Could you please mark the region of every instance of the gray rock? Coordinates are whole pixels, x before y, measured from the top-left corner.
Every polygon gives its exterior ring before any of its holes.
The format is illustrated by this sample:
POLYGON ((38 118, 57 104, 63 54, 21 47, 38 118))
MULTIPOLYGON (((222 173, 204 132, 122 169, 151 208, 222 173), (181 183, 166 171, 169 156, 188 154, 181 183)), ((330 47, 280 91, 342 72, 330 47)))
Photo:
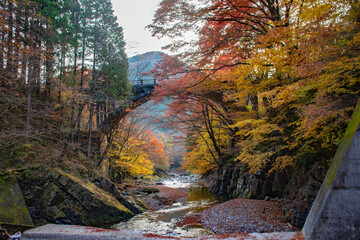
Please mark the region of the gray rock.
POLYGON ((127 219, 134 215, 136 209, 140 209, 135 199, 127 201, 118 190, 117 193, 120 195, 116 196, 116 187, 112 193, 110 191, 113 185, 110 181, 105 180, 99 181, 103 187, 109 190, 108 192, 86 179, 80 178, 60 170, 50 170, 48 175, 34 175, 30 178, 25 173, 19 180, 19 184, 31 216, 36 225, 41 225, 45 223, 77 224, 81 225, 100 224, 127 219), (128 208, 132 200, 135 207, 131 210, 128 208), (125 207, 125 203, 129 203, 125 207))
POLYGON ((308 206, 302 205, 297 205, 293 212, 293 214, 291 220, 291 224, 296 227, 298 228, 302 228, 304 225, 308 214, 310 209, 309 210, 308 206))

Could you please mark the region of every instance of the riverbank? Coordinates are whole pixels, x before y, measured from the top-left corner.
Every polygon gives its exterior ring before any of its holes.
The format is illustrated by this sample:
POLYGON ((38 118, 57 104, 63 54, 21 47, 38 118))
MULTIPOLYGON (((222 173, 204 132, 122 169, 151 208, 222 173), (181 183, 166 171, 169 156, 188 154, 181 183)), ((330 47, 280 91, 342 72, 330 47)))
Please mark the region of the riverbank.
POLYGON ((274 201, 267 201, 243 199, 234 199, 214 206, 199 213, 184 216, 176 225, 181 227, 190 226, 202 226, 207 228, 214 232, 216 235, 227 234, 251 233, 292 232, 298 232, 302 230, 287 223, 281 209, 281 203, 274 201))
POLYGON ((274 232, 292 232, 301 230, 294 227, 287 223, 281 209, 281 204, 276 201, 268 201, 244 199, 234 199, 217 205, 200 213, 201 223, 206 227, 210 229, 217 234, 244 233, 250 233, 257 232, 255 233, 274 232))
MULTIPOLYGON (((204 208, 204 200, 197 202, 191 202, 206 190, 199 187, 188 192, 188 190, 194 188, 176 188, 171 184, 166 186, 162 185, 157 185, 146 183, 129 186, 126 191, 130 189, 129 194, 137 197, 146 203, 150 207, 148 211, 129 220, 132 224, 132 228, 122 228, 124 222, 119 223, 119 228, 111 227, 115 229, 99 229, 91 227, 82 227, 81 234, 89 234, 97 237, 103 233, 114 235, 126 233, 131 233, 129 239, 133 239, 132 237, 141 233, 143 238, 160 239, 183 239, 187 238, 200 239, 263 239, 263 236, 279 236, 280 233, 276 234, 272 232, 286 232, 284 237, 272 239, 302 239, 298 233, 300 230, 293 227, 284 221, 284 217, 281 208, 281 202, 275 201, 268 201, 241 199, 232 200, 222 203, 213 203, 204 208), (190 211, 186 210, 190 207, 194 207, 194 204, 201 207, 190 211), (268 232, 271 235, 260 235, 268 232), (147 225, 145 229, 142 228, 147 225)), ((68 229, 68 225, 51 225, 51 227, 47 228, 40 227, 40 231, 46 230, 46 234, 53 234, 52 231, 59 231, 61 235, 64 229, 68 229)), ((29 232, 38 234, 37 230, 29 232)), ((188 187, 193 186, 192 182, 188 187)))
MULTIPOLYGON (((243 199, 238 198, 239 199, 230 200, 226 202, 217 204, 199 212, 192 212, 186 213, 181 217, 176 220, 176 228, 180 228, 186 230, 192 228, 204 228, 211 230, 216 236, 224 234, 236 234, 259 233, 284 232, 298 232, 302 230, 289 224, 283 213, 283 203, 280 201, 270 201, 243 199)), ((167 186, 155 186, 147 186, 144 191, 148 191, 152 190, 157 191, 147 195, 147 197, 142 200, 148 204, 150 210, 153 211, 166 208, 167 209, 172 207, 171 205, 181 198, 187 197, 188 193, 176 188, 172 188, 167 186)), ((138 187, 143 191, 145 187, 138 187)))

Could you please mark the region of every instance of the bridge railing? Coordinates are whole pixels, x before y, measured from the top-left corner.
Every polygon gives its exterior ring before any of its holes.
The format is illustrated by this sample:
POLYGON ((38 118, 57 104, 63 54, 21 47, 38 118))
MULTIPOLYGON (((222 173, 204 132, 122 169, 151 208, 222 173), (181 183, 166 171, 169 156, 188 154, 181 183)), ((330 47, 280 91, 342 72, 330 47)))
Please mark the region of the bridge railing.
POLYGON ((158 84, 156 79, 150 78, 152 79, 148 79, 144 78, 146 79, 134 79, 129 81, 131 82, 133 86, 141 86, 156 85, 158 84))

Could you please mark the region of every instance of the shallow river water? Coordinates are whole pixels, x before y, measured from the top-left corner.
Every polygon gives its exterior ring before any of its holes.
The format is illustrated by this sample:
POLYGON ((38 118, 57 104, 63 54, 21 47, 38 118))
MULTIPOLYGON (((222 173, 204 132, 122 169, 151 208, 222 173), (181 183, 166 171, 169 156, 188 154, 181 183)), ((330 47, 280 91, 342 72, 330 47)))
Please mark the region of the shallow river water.
POLYGON ((175 236, 197 237, 210 235, 214 232, 199 226, 189 226, 179 227, 175 225, 181 218, 189 214, 197 213, 218 203, 219 199, 210 193, 205 187, 199 186, 194 178, 181 176, 175 176, 175 177, 167 179, 162 182, 164 186, 175 188, 188 192, 189 196, 179 200, 169 207, 165 209, 154 211, 148 211, 142 214, 136 216, 124 222, 114 225, 113 228, 126 230, 137 231, 162 235, 175 236))

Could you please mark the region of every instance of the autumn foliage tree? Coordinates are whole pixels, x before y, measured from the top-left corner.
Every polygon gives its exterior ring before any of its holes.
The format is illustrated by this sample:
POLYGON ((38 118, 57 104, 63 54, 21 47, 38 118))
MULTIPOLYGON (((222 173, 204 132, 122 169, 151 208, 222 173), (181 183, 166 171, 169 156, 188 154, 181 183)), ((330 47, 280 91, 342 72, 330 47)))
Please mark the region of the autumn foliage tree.
POLYGON ((149 126, 144 122, 147 120, 142 118, 142 114, 140 110, 135 110, 122 120, 114 135, 114 140, 108 155, 108 163, 110 166, 111 176, 116 180, 120 180, 120 181, 126 177, 133 176, 142 176, 151 175, 156 168, 167 170, 168 168, 168 158, 164 144, 161 139, 161 136, 157 136, 147 129, 149 126))
MULTIPOLYGON (((307 168, 316 163, 326 166, 333 155, 341 139, 359 95, 359 68, 358 64, 359 32, 358 2, 345 0, 333 1, 260 1, 241 0, 173 1, 163 0, 155 15, 154 23, 149 26, 155 36, 184 37, 186 31, 194 31, 199 36, 198 40, 189 42, 176 40, 166 48, 173 50, 186 49, 179 57, 184 62, 182 68, 170 67, 175 61, 165 60, 158 67, 171 77, 159 76, 164 81, 156 90, 156 96, 175 99, 170 116, 186 115, 195 116, 199 109, 186 107, 186 101, 196 106, 194 96, 205 99, 221 107, 221 111, 217 111, 218 117, 223 116, 227 124, 222 125, 231 144, 223 148, 233 156, 232 160, 244 163, 252 173, 260 171, 269 175, 290 168, 307 168), (170 78, 175 75, 174 71, 178 71, 178 79, 170 78)), ((212 150, 206 148, 206 141, 201 136, 189 131, 191 149, 186 158, 185 166, 194 172, 203 173, 222 165, 210 164, 212 150)), ((206 129, 208 123, 199 121, 198 129, 206 129)), ((211 139, 209 135, 205 139, 211 139)))

